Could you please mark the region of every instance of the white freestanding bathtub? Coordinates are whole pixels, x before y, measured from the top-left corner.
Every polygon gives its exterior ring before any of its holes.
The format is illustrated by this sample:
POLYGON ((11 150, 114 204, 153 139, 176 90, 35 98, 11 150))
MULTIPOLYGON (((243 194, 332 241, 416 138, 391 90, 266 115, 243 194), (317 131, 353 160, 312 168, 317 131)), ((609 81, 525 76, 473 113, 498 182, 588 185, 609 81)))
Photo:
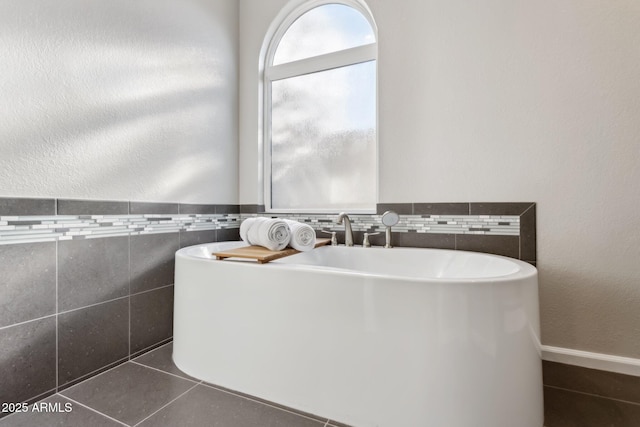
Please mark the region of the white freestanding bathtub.
POLYGON ((176 252, 174 342, 173 359, 179 368, 198 379, 357 427, 543 427, 543 415, 537 272, 531 265, 514 259, 472 252, 402 248, 323 247, 266 264, 232 259, 216 261, 211 252, 243 246, 244 242, 226 242, 186 247, 176 252))

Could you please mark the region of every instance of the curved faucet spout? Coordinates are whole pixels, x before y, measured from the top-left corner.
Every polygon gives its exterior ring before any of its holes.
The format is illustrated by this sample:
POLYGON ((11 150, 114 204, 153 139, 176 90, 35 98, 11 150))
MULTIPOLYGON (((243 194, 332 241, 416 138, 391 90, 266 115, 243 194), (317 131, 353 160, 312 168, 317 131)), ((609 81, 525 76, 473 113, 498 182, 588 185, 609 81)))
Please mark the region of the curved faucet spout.
POLYGON ((345 246, 354 246, 353 238, 353 234, 351 225, 351 221, 346 213, 343 212, 339 214, 337 220, 337 224, 341 225, 344 221, 345 227, 345 246))

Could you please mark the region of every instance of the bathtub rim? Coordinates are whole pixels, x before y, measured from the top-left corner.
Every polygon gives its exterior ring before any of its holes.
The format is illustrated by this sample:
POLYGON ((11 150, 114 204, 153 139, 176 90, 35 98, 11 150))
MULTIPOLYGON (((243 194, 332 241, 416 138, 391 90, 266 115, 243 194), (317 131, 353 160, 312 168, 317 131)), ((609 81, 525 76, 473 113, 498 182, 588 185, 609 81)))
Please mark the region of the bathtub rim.
MULTIPOLYGON (((375 279, 391 279, 417 283, 427 283, 432 284, 445 283, 452 284, 457 283, 492 284, 532 279, 537 279, 538 272, 536 267, 524 261, 496 254, 448 249, 400 247, 389 249, 378 247, 365 248, 357 247, 349 249, 360 250, 395 250, 438 252, 469 254, 496 258, 513 263, 518 266, 518 271, 511 273, 497 276, 479 277, 416 277, 369 272, 336 267, 289 263, 279 262, 275 260, 261 265, 255 261, 246 259, 232 259, 218 260, 211 258, 196 256, 189 253, 199 247, 206 247, 214 245, 221 245, 221 247, 212 250, 225 250, 245 246, 245 241, 223 241, 217 242, 203 243, 182 248, 175 253, 177 263, 178 258, 203 263, 219 262, 221 266, 242 266, 242 268, 265 268, 285 271, 289 270, 310 271, 335 276, 347 275, 375 279)), ((339 247, 345 248, 347 246, 339 245, 339 247)))

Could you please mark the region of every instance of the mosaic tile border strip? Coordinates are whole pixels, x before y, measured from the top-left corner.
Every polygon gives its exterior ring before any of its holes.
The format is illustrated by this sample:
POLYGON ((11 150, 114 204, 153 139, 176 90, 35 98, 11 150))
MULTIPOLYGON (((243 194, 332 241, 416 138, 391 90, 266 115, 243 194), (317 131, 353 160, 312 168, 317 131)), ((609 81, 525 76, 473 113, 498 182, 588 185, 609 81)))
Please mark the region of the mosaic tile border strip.
POLYGON ((84 239, 164 233, 187 231, 219 230, 239 227, 240 214, 143 214, 141 215, 63 215, 41 216, 0 216, 0 245, 18 243, 47 242, 77 239, 84 239))
MULTIPOLYGON (((266 213, 264 205, 221 205, 63 199, 0 198, 0 245, 23 243, 161 233, 226 230, 233 233, 222 237, 236 239, 238 235, 232 235, 245 217, 262 216, 290 218, 310 224, 315 230, 338 231, 338 240, 343 239, 344 228, 334 223, 337 215, 322 213, 266 213)), ((536 203, 495 203, 411 203, 377 204, 376 214, 350 214, 354 232, 359 240, 364 232, 384 231, 381 221, 382 212, 392 209, 400 214, 400 223, 393 228, 396 246, 400 246, 468 250, 506 255, 536 264, 536 203)), ((185 240, 194 244, 212 238, 204 233, 193 233, 200 238, 185 240)), ((372 239, 372 244, 380 244, 379 235, 372 239)))
MULTIPOLYGON (((520 216, 514 215, 401 215, 399 223, 392 228, 394 232, 438 233, 449 234, 467 234, 520 236, 520 216)), ((323 230, 334 231, 344 231, 344 227, 335 223, 336 215, 332 214, 273 214, 269 213, 261 214, 241 214, 241 220, 251 217, 260 216, 267 216, 291 219, 308 224, 317 231, 323 230)), ((350 216, 353 231, 370 232, 384 231, 385 227, 381 221, 381 215, 363 215, 355 214, 350 216)))
MULTIPOLYGON (((343 231, 343 226, 337 225, 334 214, 179 214, 175 215, 159 214, 127 215, 64 215, 42 216, 0 216, 0 244, 64 240, 187 231, 196 231, 238 228, 241 221, 249 217, 267 216, 292 219, 308 224, 316 230, 343 231)), ((392 228, 396 232, 496 235, 505 235, 520 236, 520 217, 511 215, 402 215, 398 224, 392 228)), ((372 232, 384 231, 380 215, 350 215, 353 231, 372 232)))
MULTIPOLYGON (((456 203, 377 203, 375 215, 350 215, 355 241, 360 242, 364 232, 384 231, 381 221, 382 214, 388 210, 395 210, 400 216, 400 223, 393 227, 393 245, 401 247, 435 248, 474 251, 502 255, 519 259, 536 265, 537 255, 536 232, 536 202, 460 202, 456 203)), ((265 212, 265 205, 240 205, 241 218, 258 215, 263 216, 278 216, 307 222, 316 230, 325 229, 336 231, 339 242, 344 241, 344 227, 335 224, 336 215, 318 214, 298 214, 265 212)), ((372 245, 384 245, 384 235, 375 235, 370 240, 372 245)))

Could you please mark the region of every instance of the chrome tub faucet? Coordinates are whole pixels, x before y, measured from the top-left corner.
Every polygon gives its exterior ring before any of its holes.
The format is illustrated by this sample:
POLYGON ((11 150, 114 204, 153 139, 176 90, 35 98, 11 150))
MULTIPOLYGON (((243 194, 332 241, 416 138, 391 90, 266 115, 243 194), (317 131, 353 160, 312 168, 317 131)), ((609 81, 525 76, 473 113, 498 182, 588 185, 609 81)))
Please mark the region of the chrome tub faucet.
POLYGON ((343 212, 339 214, 336 223, 340 226, 344 221, 345 229, 345 245, 349 247, 354 245, 353 238, 353 233, 351 225, 351 221, 346 213, 343 212))

